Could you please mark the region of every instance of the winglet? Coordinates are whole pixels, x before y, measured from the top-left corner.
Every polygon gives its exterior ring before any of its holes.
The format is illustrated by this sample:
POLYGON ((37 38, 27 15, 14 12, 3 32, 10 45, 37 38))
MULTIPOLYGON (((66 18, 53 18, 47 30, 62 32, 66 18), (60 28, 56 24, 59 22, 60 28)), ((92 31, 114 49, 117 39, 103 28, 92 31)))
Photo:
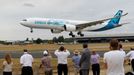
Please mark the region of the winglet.
POLYGON ((129 14, 127 13, 124 14, 124 15, 121 16, 125 16, 129 14))

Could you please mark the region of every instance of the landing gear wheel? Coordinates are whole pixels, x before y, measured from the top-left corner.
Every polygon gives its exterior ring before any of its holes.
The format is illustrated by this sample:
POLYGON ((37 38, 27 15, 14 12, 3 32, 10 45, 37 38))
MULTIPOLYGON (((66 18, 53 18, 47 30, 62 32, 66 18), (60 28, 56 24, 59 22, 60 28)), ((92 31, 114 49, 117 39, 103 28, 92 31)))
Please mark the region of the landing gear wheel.
POLYGON ((72 35, 72 37, 75 37, 75 35, 72 35))
POLYGON ((69 36, 72 36, 74 34, 71 32, 70 31, 69 36))
POLYGON ((80 35, 81 34, 80 30, 77 34, 78 35, 80 35))
POLYGON ((77 34, 81 36, 82 37, 85 35, 81 33, 81 32, 80 30, 77 34))
POLYGON ((75 36, 72 31, 71 33, 70 31, 69 36, 75 37, 75 36))
POLYGON ((80 34, 81 37, 85 36, 83 35, 85 34, 80 34))
POLYGON ((32 27, 30 32, 33 33, 33 30, 32 27))

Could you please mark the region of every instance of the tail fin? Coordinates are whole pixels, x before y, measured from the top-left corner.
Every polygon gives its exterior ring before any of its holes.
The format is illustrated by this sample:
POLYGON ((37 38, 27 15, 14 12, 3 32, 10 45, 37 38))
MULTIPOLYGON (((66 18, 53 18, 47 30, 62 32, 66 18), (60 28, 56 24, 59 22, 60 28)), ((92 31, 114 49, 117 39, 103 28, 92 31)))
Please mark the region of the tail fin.
POLYGON ((108 24, 112 25, 110 24, 115 25, 119 24, 119 22, 123 12, 124 11, 120 10, 114 15, 114 19, 113 17, 108 23, 108 24))

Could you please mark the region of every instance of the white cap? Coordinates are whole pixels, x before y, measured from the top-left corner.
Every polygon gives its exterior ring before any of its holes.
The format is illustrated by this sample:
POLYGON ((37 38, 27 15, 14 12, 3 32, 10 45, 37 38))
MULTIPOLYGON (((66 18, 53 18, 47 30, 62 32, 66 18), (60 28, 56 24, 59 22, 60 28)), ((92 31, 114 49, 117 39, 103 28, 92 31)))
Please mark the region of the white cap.
POLYGON ((46 50, 42 53, 45 55, 49 54, 48 53, 46 50))

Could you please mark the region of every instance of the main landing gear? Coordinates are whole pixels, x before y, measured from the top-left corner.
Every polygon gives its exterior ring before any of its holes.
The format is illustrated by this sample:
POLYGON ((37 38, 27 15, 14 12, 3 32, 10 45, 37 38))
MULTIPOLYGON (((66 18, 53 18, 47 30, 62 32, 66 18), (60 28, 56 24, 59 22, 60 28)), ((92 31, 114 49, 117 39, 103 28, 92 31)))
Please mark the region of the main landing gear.
MULTIPOLYGON (((80 31, 76 34, 82 37, 85 35, 80 32, 82 31, 80 31)), ((69 33, 69 36, 75 37, 75 36, 72 31, 69 33)))
POLYGON ((82 37, 84 36, 84 33, 83 35, 81 31, 80 31, 76 34, 79 35, 82 37))
POLYGON ((75 37, 75 36, 72 31, 69 33, 69 36, 75 37))

